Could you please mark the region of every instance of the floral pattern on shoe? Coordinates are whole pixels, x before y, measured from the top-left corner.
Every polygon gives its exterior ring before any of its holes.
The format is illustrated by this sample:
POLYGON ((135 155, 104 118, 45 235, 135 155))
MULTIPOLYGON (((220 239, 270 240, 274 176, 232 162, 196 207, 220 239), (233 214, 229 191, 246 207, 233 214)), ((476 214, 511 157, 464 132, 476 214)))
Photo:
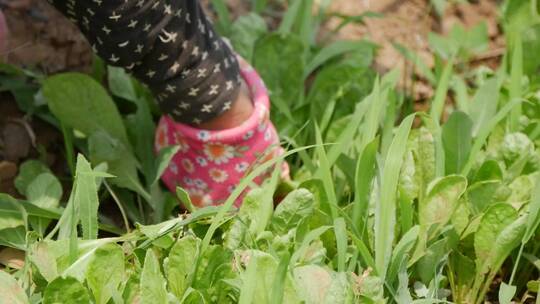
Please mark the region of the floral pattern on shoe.
MULTIPOLYGON (((163 116, 160 121, 156 133, 155 147, 157 151, 167 146, 176 145, 180 147, 178 152, 174 157, 162 177, 163 182, 171 191, 175 191, 176 186, 181 186, 188 192, 194 205, 198 207, 223 204, 243 177, 247 175, 255 167, 284 153, 279 144, 279 138, 276 131, 269 118, 269 99, 267 90, 262 80, 254 69, 240 58, 241 74, 249 88, 254 106, 254 110, 250 117, 239 126, 230 129, 213 131, 199 129, 173 121, 169 116, 163 116)), ((260 184, 270 175, 272 170, 268 170, 253 181, 260 184)), ((283 162, 281 176, 288 179, 289 171, 287 164, 283 162)), ((241 204, 245 192, 234 202, 237 207, 241 204)))

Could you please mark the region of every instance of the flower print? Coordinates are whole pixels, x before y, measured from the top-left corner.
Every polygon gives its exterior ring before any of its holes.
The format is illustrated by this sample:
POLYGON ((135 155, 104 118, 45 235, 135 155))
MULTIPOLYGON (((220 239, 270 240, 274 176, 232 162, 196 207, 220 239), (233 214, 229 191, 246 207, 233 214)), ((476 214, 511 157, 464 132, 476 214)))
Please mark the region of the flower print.
POLYGON ((246 132, 243 136, 243 140, 247 141, 248 140, 253 137, 254 133, 254 131, 252 130, 250 130, 246 132))
POLYGON ((175 175, 179 174, 178 173, 178 168, 176 164, 177 163, 171 162, 169 166, 169 170, 175 175))
POLYGON ((269 141, 272 137, 272 130, 269 128, 268 127, 265 131, 264 135, 264 139, 265 141, 269 141))
POLYGON ((191 188, 192 189, 187 189, 187 191, 193 204, 194 205, 198 207, 204 207, 212 205, 212 199, 210 195, 199 189, 195 189, 191 188))
POLYGON ((225 182, 228 178, 229 176, 227 172, 223 170, 214 168, 213 168, 209 170, 209 174, 212 179, 217 183, 221 183, 225 182))
POLYGON ((210 132, 205 130, 202 130, 197 133, 197 138, 202 141, 205 142, 210 140, 211 134, 210 132))
POLYGON ((182 136, 177 132, 174 134, 175 144, 180 147, 179 148, 178 152, 180 152, 184 153, 188 151, 190 147, 184 137, 182 136))
POLYGON ((262 122, 258 125, 257 130, 260 132, 264 132, 267 128, 267 126, 266 122, 262 122))
POLYGON ((240 173, 244 172, 248 169, 249 165, 247 162, 241 162, 235 165, 235 170, 240 173))
POLYGON ((219 143, 213 143, 209 144, 204 144, 204 152, 209 160, 214 162, 217 165, 229 163, 227 162, 234 157, 235 148, 231 146, 219 143))
POLYGON ((192 160, 186 159, 182 159, 181 162, 181 164, 184 169, 187 173, 193 173, 194 171, 194 164, 190 161, 192 160))
POLYGON ((230 185, 227 187, 227 191, 230 193, 232 193, 235 189, 235 185, 233 184, 234 185, 230 185))
POLYGON ((188 177, 185 177, 184 176, 183 181, 186 186, 192 186, 194 183, 192 179, 188 177))
POLYGON ((196 178, 198 179, 194 179, 193 182, 196 187, 200 189, 207 189, 208 187, 208 186, 202 179, 196 178))
POLYGON ((201 156, 197 156, 196 159, 195 159, 198 164, 202 167, 206 167, 208 165, 208 161, 203 157, 201 156))
POLYGON ((158 150, 168 145, 167 127, 165 124, 161 124, 158 129, 157 132, 157 141, 156 145, 158 150))

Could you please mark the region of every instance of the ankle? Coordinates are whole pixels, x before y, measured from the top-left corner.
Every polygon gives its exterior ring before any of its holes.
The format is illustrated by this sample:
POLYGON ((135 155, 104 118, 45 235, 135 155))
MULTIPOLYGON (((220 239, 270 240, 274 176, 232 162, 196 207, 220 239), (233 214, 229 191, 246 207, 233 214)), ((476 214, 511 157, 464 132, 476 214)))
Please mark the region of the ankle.
POLYGON ((254 106, 248 90, 246 84, 242 82, 241 90, 236 100, 232 104, 230 109, 210 121, 204 123, 197 126, 199 128, 209 130, 221 130, 228 129, 236 127, 240 125, 244 122, 249 119, 252 114, 254 110, 254 106))

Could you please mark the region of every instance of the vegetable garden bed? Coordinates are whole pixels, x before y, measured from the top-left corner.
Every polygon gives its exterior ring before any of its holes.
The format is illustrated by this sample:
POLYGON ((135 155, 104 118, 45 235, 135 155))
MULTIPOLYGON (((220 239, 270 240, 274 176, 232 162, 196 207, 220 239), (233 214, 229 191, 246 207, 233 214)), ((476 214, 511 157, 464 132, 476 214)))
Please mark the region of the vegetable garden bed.
MULTIPOLYGON (((540 156, 540 7, 537 1, 507 1, 501 4, 501 24, 506 34, 507 49, 497 69, 469 66, 470 57, 486 50, 487 32, 482 24, 468 30, 456 25, 448 36, 430 35, 430 45, 436 60, 433 70, 419 60, 414 51, 396 44, 396 49, 415 65, 423 80, 434 88, 434 95, 425 112, 413 112, 409 91, 399 88, 400 72, 396 69, 379 76, 371 67, 377 46, 369 41, 315 42, 316 30, 325 19, 324 4, 315 15, 311 0, 292 1, 276 28, 269 30, 264 19, 254 12, 230 23, 225 7, 214 1, 220 19, 216 24, 231 40, 237 51, 257 68, 270 90, 273 107, 272 117, 288 153, 249 172, 222 207, 193 208, 186 192, 180 188, 174 194, 164 191, 158 180, 176 150, 172 147, 155 156, 152 147, 157 114, 149 91, 119 68, 107 67, 96 58, 94 74, 67 73, 47 76, 2 64, 1 87, 12 92, 22 112, 55 126, 62 135, 70 188, 39 160, 27 160, 20 168, 14 184, 23 199, 0 193, 0 262, 6 266, 0 272, 0 303, 469 303, 495 302, 540 303, 539 289, 540 156), (240 210, 232 209, 234 201, 259 173, 285 160, 291 165, 293 181, 280 181, 278 171, 262 186, 249 191, 240 210)), ((265 11, 263 1, 253 1, 261 14, 265 11)))

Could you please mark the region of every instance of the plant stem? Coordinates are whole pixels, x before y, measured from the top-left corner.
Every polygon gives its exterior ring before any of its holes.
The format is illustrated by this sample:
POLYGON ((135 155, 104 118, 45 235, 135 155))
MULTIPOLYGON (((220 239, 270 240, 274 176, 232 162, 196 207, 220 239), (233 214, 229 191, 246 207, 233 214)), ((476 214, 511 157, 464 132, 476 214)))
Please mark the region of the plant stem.
POLYGON ((113 199, 117 205, 121 213, 122 218, 126 229, 127 234, 128 233, 132 232, 130 231, 129 222, 126 213, 122 204, 113 190, 105 180, 104 183, 104 184, 107 189, 111 195, 113 199))
POLYGON ((63 123, 61 123, 61 130, 63 135, 64 141, 65 150, 66 154, 66 158, 70 172, 73 178, 75 175, 75 158, 73 146, 73 140, 72 129, 68 127, 63 123))

